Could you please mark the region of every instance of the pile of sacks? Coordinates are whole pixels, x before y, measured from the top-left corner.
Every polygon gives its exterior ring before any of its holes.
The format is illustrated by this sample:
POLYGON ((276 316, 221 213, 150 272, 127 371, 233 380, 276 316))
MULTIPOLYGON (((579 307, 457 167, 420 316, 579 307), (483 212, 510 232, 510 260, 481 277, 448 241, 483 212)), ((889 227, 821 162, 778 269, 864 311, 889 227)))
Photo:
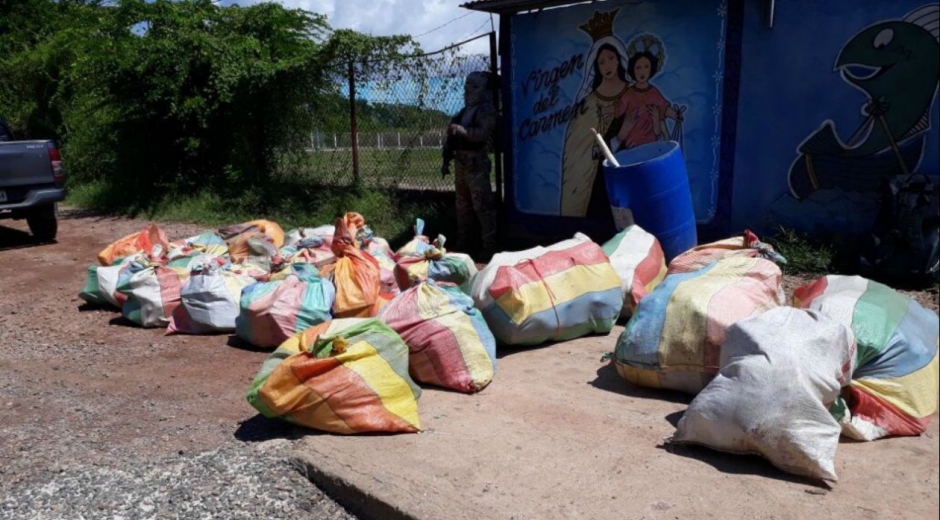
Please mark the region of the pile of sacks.
POLYGON ((940 323, 936 314, 887 286, 855 276, 825 276, 797 289, 791 306, 785 300, 779 263, 787 261, 748 230, 743 236, 694 248, 670 262, 665 278, 654 288, 634 287, 640 297, 611 357, 618 374, 637 385, 696 395, 668 442, 704 445, 723 452, 762 455, 782 470, 809 478, 836 481, 835 454, 840 436, 866 442, 887 436, 918 435, 924 432, 938 404, 938 347, 940 323))
POLYGON ((446 251, 443 235, 432 240, 423 234, 424 221, 417 220, 414 239, 394 253, 386 240, 375 236, 359 213, 347 213, 332 225, 283 231, 277 223, 265 220, 246 222, 172 242, 154 223, 106 247, 90 267, 80 297, 89 303, 117 308, 127 320, 145 328, 165 328, 167 334, 233 333, 244 342, 274 351, 261 368, 248 393, 248 401, 264 414, 318 429, 340 433, 418 431, 417 402, 420 382, 466 393, 477 393, 489 385, 496 372, 496 340, 468 293, 477 266, 468 255, 446 251))

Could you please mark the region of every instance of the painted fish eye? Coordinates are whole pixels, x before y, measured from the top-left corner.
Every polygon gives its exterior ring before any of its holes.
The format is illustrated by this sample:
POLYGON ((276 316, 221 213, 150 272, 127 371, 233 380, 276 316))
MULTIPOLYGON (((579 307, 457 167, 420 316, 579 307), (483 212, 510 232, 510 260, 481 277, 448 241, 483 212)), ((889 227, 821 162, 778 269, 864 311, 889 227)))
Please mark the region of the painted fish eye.
POLYGON ((873 46, 877 49, 881 49, 885 47, 890 44, 893 39, 894 33, 893 29, 884 29, 878 33, 875 37, 873 41, 873 46))

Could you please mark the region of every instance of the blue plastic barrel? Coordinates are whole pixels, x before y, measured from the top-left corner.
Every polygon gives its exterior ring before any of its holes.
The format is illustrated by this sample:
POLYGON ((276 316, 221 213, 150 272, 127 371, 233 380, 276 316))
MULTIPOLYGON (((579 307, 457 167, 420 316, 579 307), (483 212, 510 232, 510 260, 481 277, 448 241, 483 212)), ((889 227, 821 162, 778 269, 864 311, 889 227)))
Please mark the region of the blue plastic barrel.
MULTIPOLYGON (((679 144, 674 141, 659 141, 622 151, 614 155, 621 167, 613 167, 605 160, 603 164, 606 185, 612 209, 615 215, 629 209, 636 224, 658 238, 668 262, 680 254, 697 245, 696 224, 687 172, 679 144)), ((622 223, 617 222, 618 231, 624 227, 622 223)))

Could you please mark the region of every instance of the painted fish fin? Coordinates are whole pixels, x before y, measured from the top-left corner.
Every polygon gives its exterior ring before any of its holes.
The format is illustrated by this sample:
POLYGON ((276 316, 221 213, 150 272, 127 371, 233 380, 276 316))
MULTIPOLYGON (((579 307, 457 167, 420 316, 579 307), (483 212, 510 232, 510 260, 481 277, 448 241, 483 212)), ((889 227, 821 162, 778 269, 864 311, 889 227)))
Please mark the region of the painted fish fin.
POLYGON ((936 4, 931 4, 925 5, 913 11, 904 17, 903 21, 916 25, 923 28, 932 34, 940 42, 940 5, 936 4))
POLYGON ((831 122, 826 122, 822 127, 813 134, 800 146, 799 151, 804 154, 817 155, 841 155, 846 151, 845 147, 836 135, 834 128, 831 122))
POLYGON ((930 116, 929 112, 925 112, 917 123, 901 136, 897 141, 904 141, 910 138, 926 131, 930 128, 930 116))

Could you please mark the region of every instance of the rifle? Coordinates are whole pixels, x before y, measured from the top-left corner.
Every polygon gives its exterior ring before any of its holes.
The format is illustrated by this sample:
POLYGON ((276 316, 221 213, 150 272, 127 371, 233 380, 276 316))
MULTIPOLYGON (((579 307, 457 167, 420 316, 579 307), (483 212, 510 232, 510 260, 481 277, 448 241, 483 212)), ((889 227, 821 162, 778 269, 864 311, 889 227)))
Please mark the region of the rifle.
MULTIPOLYGON (((450 163, 454 158, 457 147, 457 142, 458 136, 450 134, 448 130, 444 143, 442 146, 442 164, 441 168, 442 180, 450 173, 450 163)), ((451 119, 448 128, 452 124, 459 124, 465 110, 463 109, 451 119)))

